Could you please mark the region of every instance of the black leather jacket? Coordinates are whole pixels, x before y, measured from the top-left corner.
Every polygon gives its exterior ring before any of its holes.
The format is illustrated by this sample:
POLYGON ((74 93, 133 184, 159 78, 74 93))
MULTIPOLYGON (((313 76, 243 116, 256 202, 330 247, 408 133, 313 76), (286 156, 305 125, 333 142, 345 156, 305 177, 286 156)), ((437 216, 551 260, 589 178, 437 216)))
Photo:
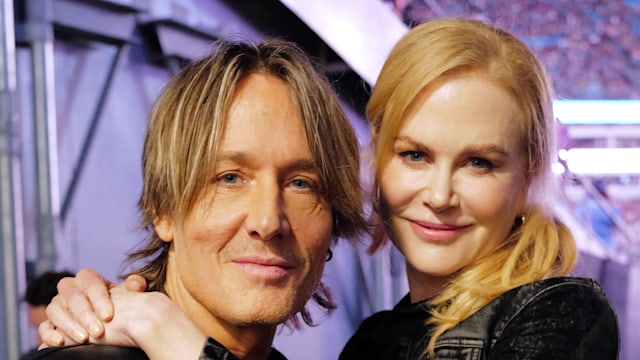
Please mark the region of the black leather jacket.
MULTIPOLYGON (((210 336, 206 341, 198 360, 238 360, 238 358, 227 350, 224 346, 212 338, 210 336)), ((272 349, 267 359, 268 360, 288 360, 280 352, 273 348, 272 349)))
MULTIPOLYGON (((31 353, 21 358, 21 360, 88 360, 103 359, 126 360, 149 360, 144 352, 137 348, 114 346, 108 345, 82 344, 69 346, 47 348, 36 352, 31 353)), ((236 356, 231 353, 222 345, 212 338, 208 338, 203 348, 198 360, 239 360, 236 356)), ((267 360, 287 360, 284 356, 273 348, 267 360)))
MULTIPOLYGON (((459 324, 439 337, 435 346, 435 359, 463 359, 467 360, 486 359, 576 359, 617 360, 619 348, 619 332, 616 314, 600 286, 594 280, 571 277, 563 277, 543 280, 521 286, 505 293, 459 324)), ((356 333, 348 342, 340 356, 340 360, 359 359, 403 359, 430 359, 424 354, 429 338, 430 329, 424 324, 429 316, 424 302, 411 304, 407 295, 393 310, 376 313, 364 321, 356 333)))

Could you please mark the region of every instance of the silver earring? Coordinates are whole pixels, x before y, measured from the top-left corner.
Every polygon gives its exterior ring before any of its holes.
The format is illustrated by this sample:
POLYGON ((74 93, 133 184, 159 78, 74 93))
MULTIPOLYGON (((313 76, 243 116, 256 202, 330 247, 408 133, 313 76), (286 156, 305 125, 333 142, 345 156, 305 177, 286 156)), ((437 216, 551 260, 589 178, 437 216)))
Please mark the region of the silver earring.
POLYGON ((331 260, 333 257, 333 253, 331 249, 328 249, 327 252, 327 257, 325 261, 327 262, 331 261, 331 260))

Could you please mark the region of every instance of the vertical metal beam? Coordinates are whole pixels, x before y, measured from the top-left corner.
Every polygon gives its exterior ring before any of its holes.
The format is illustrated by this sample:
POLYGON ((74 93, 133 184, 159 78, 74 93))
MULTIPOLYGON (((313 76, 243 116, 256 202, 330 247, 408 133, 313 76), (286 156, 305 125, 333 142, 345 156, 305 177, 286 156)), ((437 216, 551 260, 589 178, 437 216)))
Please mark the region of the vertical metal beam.
POLYGON ((60 216, 61 222, 64 223, 69 211, 80 179, 83 172, 90 149, 92 143, 100 121, 117 68, 125 48, 126 44, 119 44, 112 59, 105 82, 98 97, 98 102, 93 116, 90 122, 89 127, 82 146, 79 157, 75 164, 74 171, 67 191, 65 194, 61 209, 60 216))
POLYGON ((16 85, 15 40, 13 15, 13 1, 0 1, 0 8, 0 240, 1 244, 0 251, 0 274, 3 279, 0 315, 2 326, 0 330, 0 358, 7 359, 18 359, 20 354, 19 310, 18 303, 19 296, 18 289, 18 265, 17 246, 19 242, 17 238, 14 191, 14 167, 15 161, 12 137, 15 131, 15 123, 12 103, 16 85))
POLYGON ((59 216, 60 204, 58 166, 57 127, 55 105, 55 99, 53 39, 53 27, 51 21, 53 1, 40 0, 26 0, 27 33, 32 55, 32 67, 34 83, 33 89, 36 153, 37 202, 38 206, 37 212, 38 256, 36 267, 37 274, 54 268, 56 259, 55 246, 60 235, 60 223, 59 216))

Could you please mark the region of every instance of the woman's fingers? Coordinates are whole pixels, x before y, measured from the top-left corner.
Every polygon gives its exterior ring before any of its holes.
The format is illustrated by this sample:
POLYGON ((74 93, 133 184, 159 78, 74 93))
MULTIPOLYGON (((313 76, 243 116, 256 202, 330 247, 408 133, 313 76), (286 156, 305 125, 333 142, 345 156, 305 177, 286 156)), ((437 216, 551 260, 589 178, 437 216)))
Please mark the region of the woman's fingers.
POLYGON ((100 274, 90 269, 82 269, 77 273, 75 278, 71 278, 73 281, 62 283, 64 279, 60 281, 58 288, 59 294, 67 294, 67 289, 69 296, 64 299, 75 300, 74 305, 82 306, 78 311, 86 311, 90 308, 84 303, 84 299, 88 297, 89 304, 92 312, 103 321, 108 321, 112 319, 114 310, 110 295, 109 290, 115 286, 112 282, 103 278, 100 274), (83 298, 76 292, 76 288, 85 294, 83 298))
POLYGON ((139 275, 133 275, 127 276, 127 278, 123 284, 126 291, 142 292, 146 291, 147 286, 146 279, 139 275))
POLYGON ((89 333, 79 322, 77 319, 66 307, 58 294, 46 308, 48 319, 39 326, 39 335, 44 343, 53 346, 60 345, 60 343, 67 345, 87 342, 89 338, 89 333))
POLYGON ((105 334, 105 325, 114 318, 114 306, 110 291, 125 291, 144 292, 146 288, 146 280, 138 275, 130 275, 125 282, 118 286, 105 279, 98 273, 90 269, 82 269, 73 277, 64 278, 57 284, 58 293, 47 307, 48 320, 39 327, 39 333, 45 345, 52 346, 77 344, 89 341, 98 342, 105 334))
POLYGON ((42 344, 40 344, 39 349, 41 349, 50 346, 61 346, 65 344, 64 335, 60 332, 56 330, 56 328, 51 321, 47 320, 39 324, 38 331, 39 335, 42 341, 42 344))

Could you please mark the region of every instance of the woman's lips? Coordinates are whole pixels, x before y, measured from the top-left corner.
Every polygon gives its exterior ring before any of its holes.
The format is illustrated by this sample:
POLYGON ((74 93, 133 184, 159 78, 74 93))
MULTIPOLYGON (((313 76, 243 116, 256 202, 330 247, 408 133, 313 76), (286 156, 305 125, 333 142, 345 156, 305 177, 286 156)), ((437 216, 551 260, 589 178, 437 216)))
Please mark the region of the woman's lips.
POLYGON ((431 242, 448 242, 453 240, 459 236, 468 226, 463 226, 447 224, 410 220, 409 223, 416 234, 421 238, 431 242))

